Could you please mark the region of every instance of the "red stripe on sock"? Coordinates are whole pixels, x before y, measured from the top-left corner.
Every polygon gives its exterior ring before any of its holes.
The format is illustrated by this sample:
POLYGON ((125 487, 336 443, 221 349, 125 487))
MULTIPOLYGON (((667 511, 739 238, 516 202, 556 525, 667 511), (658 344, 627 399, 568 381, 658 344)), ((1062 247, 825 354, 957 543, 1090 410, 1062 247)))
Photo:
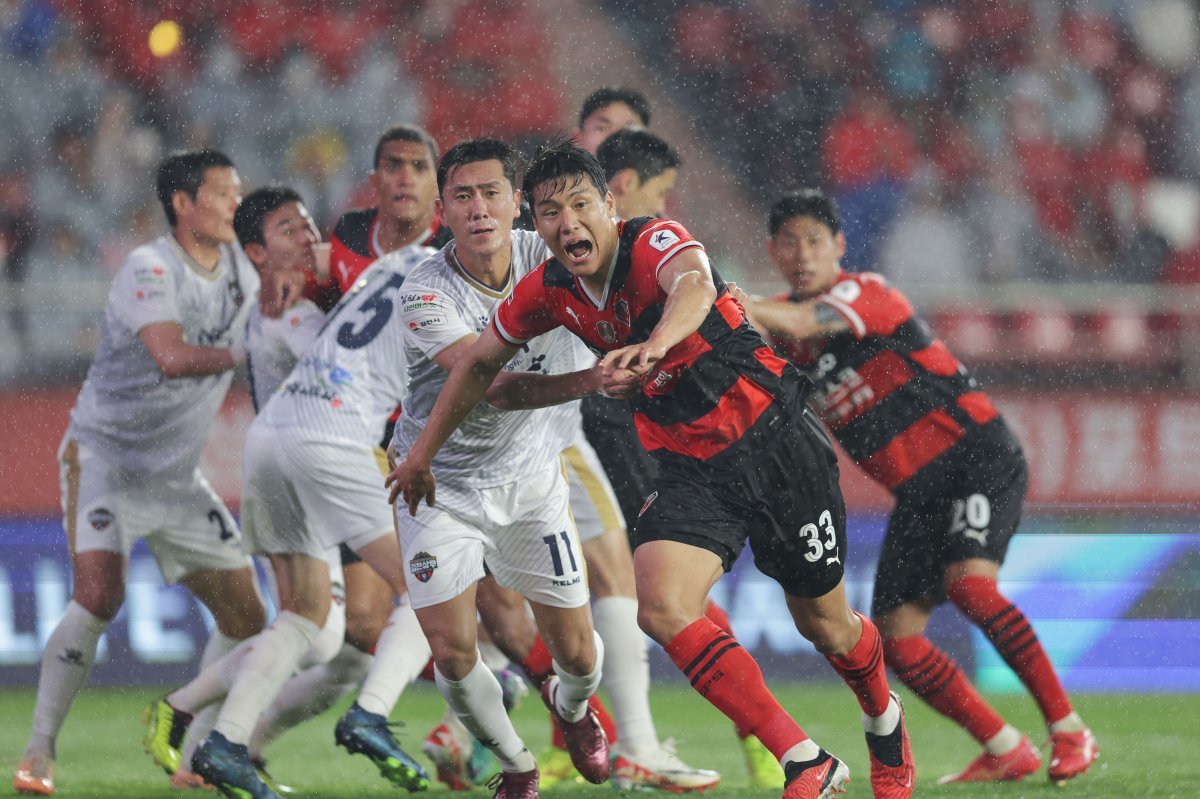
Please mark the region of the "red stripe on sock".
POLYGON ((676 635, 664 648, 675 664, 685 675, 700 694, 735 723, 738 728, 754 735, 778 758, 808 737, 796 722, 779 704, 766 685, 760 668, 751 655, 708 618, 700 618, 676 635))
MULTIPOLYGON (((731 636, 734 635, 730 618, 727 612, 720 606, 711 599, 706 602, 705 612, 705 616, 724 632, 731 636)), ((752 735, 751 731, 734 724, 736 733, 740 739, 744 739, 752 735)))
POLYGON ((982 744, 1000 732, 1005 721, 982 697, 953 660, 924 636, 883 639, 883 648, 886 662, 905 685, 937 711, 960 725, 982 744))
POLYGON ((956 581, 947 591, 948 596, 988 637, 1006 663, 1010 666, 1033 696, 1048 724, 1059 720, 1072 712, 1071 704, 1049 658, 1027 618, 1011 601, 1000 593, 995 580, 981 575, 968 575, 956 581))
POLYGON ((856 612, 862 623, 862 634, 855 646, 844 656, 828 656, 827 660, 839 674, 855 694, 864 713, 873 717, 880 716, 885 712, 890 701, 890 694, 886 676, 880 635, 876 627, 868 618, 856 612))
POLYGON ((433 659, 431 658, 424 667, 420 675, 421 679, 426 681, 433 682, 435 681, 435 665, 433 659))

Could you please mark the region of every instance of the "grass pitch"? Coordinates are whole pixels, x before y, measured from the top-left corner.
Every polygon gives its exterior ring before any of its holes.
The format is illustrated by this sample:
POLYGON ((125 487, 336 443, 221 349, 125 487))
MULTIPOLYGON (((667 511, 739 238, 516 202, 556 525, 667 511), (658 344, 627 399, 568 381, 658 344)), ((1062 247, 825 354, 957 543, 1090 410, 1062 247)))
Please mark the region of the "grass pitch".
MULTIPOLYGON (((1178 799, 1200 798, 1200 695, 1076 695, 1076 705, 1097 735, 1102 756, 1088 774, 1060 788, 1049 784, 1043 773, 1018 784, 937 786, 936 778, 959 769, 978 752, 967 735, 909 695, 905 697, 918 767, 917 796, 953 799, 1048 797, 1082 799, 1133 796, 1178 799)), ((79 697, 60 739, 56 796, 66 799, 133 799, 175 796, 212 797, 211 792, 176 792, 140 748, 142 709, 160 690, 140 689, 88 689, 79 697)), ((295 786, 301 799, 392 799, 405 793, 382 780, 365 758, 349 756, 333 746, 333 727, 339 708, 289 733, 269 752, 271 772, 284 784, 295 786)), ((722 772, 721 787, 704 795, 713 799, 775 799, 780 793, 749 788, 737 742, 728 722, 681 682, 656 685, 652 698, 660 738, 673 737, 684 760, 722 772)), ((852 776, 847 799, 871 797, 867 761, 856 704, 846 687, 833 683, 778 685, 776 693, 816 741, 848 762, 852 776)), ((0 691, 0 751, 4 768, 0 796, 12 795, 9 777, 26 739, 34 698, 32 689, 0 691)), ((408 690, 395 716, 408 724, 401 744, 418 758, 421 739, 442 713, 442 699, 431 686, 421 685, 408 690)), ((1036 709, 1026 697, 991 696, 998 710, 1039 745, 1045 737, 1036 709)), ((535 754, 548 744, 546 713, 532 694, 515 713, 518 728, 535 754)), ((564 785, 543 791, 544 796, 611 796, 609 786, 564 785)), ((482 789, 461 796, 491 796, 482 789)))

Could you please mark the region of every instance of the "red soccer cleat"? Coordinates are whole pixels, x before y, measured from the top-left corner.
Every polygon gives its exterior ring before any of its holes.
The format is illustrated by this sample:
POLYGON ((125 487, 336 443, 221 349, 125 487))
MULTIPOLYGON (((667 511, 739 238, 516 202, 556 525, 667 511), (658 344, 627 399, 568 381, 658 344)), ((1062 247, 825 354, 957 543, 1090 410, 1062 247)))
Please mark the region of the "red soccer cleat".
POLYGON ((55 789, 53 777, 54 769, 54 762, 51 757, 44 755, 27 755, 22 757, 14 774, 13 785, 14 791, 19 794, 29 794, 43 796, 50 796, 54 794, 55 789))
POLYGON ((1059 732, 1051 735, 1052 750, 1048 776, 1052 782, 1060 783, 1084 773, 1098 757, 1099 751, 1095 739, 1090 730, 1086 728, 1078 732, 1059 732))
POLYGON ((818 758, 802 771, 797 771, 799 764, 790 761, 785 768, 787 779, 781 799, 830 799, 845 792, 845 784, 849 782, 849 771, 845 764, 822 749, 818 758))
POLYGON ((909 735, 906 727, 903 707, 897 694, 893 691, 890 695, 900 709, 900 718, 896 730, 887 735, 879 735, 867 734, 867 742, 870 755, 871 782, 874 799, 908 799, 914 790, 915 780, 915 768, 909 735), (892 755, 889 760, 894 759, 897 744, 899 749, 900 764, 891 767, 876 757, 876 751, 884 752, 890 751, 892 755), (898 733, 899 741, 894 740, 898 733))
POLYGON ((987 782, 1018 781, 1039 770, 1041 763, 1041 756, 1026 736, 1022 738, 1018 745, 1011 751, 1002 755, 992 755, 985 752, 972 761, 963 771, 957 774, 945 776, 938 780, 938 784, 969 782, 987 782))
POLYGON ((593 709, 589 705, 583 718, 573 723, 562 718, 557 708, 555 699, 559 685, 558 676, 552 676, 541 685, 541 694, 544 702, 561 727, 572 762, 581 775, 589 782, 599 784, 608 780, 610 775, 610 751, 607 737, 593 709))
POLYGON ((493 799, 538 799, 538 768, 524 772, 499 772, 488 782, 486 787, 494 790, 493 799))

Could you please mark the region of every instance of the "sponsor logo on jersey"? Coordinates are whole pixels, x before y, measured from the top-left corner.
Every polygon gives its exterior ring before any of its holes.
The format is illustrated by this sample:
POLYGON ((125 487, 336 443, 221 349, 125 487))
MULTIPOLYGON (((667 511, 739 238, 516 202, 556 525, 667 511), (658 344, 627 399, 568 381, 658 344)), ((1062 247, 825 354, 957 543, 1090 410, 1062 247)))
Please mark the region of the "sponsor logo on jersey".
POLYGON ((619 298, 614 304, 613 308, 615 317, 618 322, 626 327, 631 327, 631 319, 629 306, 625 298, 619 298))
POLYGON ((595 324, 595 330, 602 340, 609 344, 615 343, 617 339, 616 331, 613 325, 606 320, 601 320, 595 324))
POLYGON ((410 560, 409 568, 412 575, 422 582, 428 582, 432 576, 437 567, 437 561, 436 557, 426 552, 422 551, 416 554, 410 560))
POLYGON ((91 511, 88 515, 88 522, 96 531, 101 531, 107 528, 113 522, 114 518, 113 514, 108 510, 104 508, 98 508, 91 511))
POLYGON ((670 247, 680 240, 679 236, 671 230, 661 230, 652 234, 649 240, 650 246, 659 251, 664 252, 670 247))
POLYGON ((353 376, 345 369, 340 367, 336 367, 329 372, 329 377, 332 382, 337 385, 345 385, 353 382, 353 376))
POLYGON ((656 490, 646 498, 644 503, 638 514, 639 519, 645 513, 654 501, 658 498, 659 494, 656 490))

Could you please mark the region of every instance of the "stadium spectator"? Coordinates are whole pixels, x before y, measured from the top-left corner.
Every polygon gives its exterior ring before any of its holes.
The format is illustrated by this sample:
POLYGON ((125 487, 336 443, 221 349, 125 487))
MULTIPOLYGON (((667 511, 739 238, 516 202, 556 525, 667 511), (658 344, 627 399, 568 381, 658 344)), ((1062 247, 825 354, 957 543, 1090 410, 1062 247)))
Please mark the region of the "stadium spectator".
POLYGON ((98 642, 125 600, 124 583, 130 550, 138 538, 148 538, 165 582, 185 584, 209 609, 217 622, 201 662, 210 662, 262 628, 265 612, 234 518, 198 469, 201 449, 237 367, 244 359, 244 320, 260 286, 257 275, 237 245, 232 222, 241 194, 241 183, 231 161, 218 151, 199 151, 170 156, 159 165, 156 186, 171 232, 133 251, 113 283, 100 345, 73 412, 60 452, 64 521, 75 579, 72 599, 46 645, 31 736, 14 777, 14 788, 21 793, 52 795, 57 738, 72 702, 92 668, 98 642))
POLYGON ((808 370, 817 386, 811 402, 852 459, 896 496, 875 580, 872 614, 882 634, 884 657, 901 681, 936 710, 957 722, 985 748, 961 773, 944 777, 941 782, 1016 781, 1038 770, 1042 761, 1034 745, 986 704, 954 661, 923 635, 934 607, 948 599, 976 625, 1020 678, 1041 709, 1053 743, 1048 777, 1061 783, 1087 771, 1098 754, 1094 738, 1072 706, 1047 655, 1025 615, 997 588, 999 570, 1020 518, 1028 473, 1019 442, 977 382, 917 317, 905 297, 876 273, 847 274, 840 265, 847 247, 835 204, 820 191, 800 190, 773 204, 768 223, 770 257, 789 285, 789 292, 773 301, 750 302, 750 311, 794 363, 808 370))

